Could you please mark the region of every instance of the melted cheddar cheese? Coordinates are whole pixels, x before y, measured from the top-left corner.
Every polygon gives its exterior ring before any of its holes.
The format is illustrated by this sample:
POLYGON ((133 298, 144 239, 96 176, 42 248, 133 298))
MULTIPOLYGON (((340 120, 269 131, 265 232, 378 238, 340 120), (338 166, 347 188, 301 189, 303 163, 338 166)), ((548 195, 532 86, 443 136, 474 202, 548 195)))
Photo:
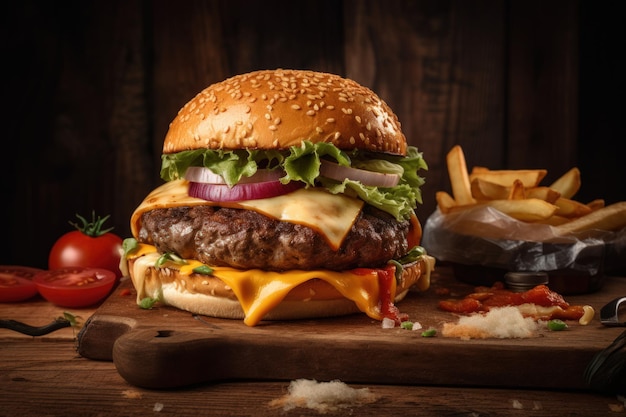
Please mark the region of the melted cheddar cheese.
MULTIPOLYGON (((306 271, 296 270, 281 272, 254 270, 242 270, 226 267, 212 267, 213 277, 218 278, 231 288, 241 305, 245 315, 244 323, 253 327, 284 299, 290 291, 299 285, 313 279, 320 279, 328 283, 346 298, 354 302, 359 309, 373 319, 382 320, 382 315, 379 304, 381 293, 377 271, 362 269, 357 272, 346 271, 340 272, 325 270, 316 270, 306 271)), ((159 255, 154 246, 139 243, 139 248, 127 257, 135 259, 132 276, 137 295, 137 304, 145 297, 155 297, 154 292, 146 288, 145 278, 147 268, 154 267, 159 255)), ((190 275, 195 267, 203 264, 190 260, 184 265, 167 264, 167 268, 176 268, 184 275, 190 275)), ((431 263, 425 262, 426 268, 421 279, 429 282, 431 263)), ((391 293, 391 301, 396 297, 396 287, 392 284, 391 293)), ((194 291, 187 287, 181 290, 189 292, 194 291)), ((168 300, 162 300, 166 305, 168 300)))
POLYGON ((270 198, 237 202, 213 202, 188 196, 189 181, 183 180, 175 180, 166 183, 152 191, 136 209, 131 218, 131 231, 133 236, 137 237, 140 228, 141 216, 144 212, 156 209, 186 206, 208 205, 252 210, 278 220, 306 226, 320 233, 335 251, 339 248, 352 226, 364 204, 362 200, 342 195, 336 195, 319 188, 300 189, 285 195, 270 198))

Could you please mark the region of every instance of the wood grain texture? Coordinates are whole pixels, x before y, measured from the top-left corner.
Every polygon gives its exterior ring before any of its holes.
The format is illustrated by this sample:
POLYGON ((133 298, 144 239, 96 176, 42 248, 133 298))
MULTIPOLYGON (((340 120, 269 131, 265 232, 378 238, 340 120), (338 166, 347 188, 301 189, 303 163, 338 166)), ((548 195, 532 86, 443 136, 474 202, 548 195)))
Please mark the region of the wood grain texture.
POLYGON ((512 1, 510 8, 510 22, 508 88, 508 140, 507 152, 502 167, 507 166, 514 169, 525 168, 550 168, 544 184, 549 184, 576 164, 577 144, 570 138, 577 137, 578 121, 578 2, 558 1, 547 3, 539 1, 512 1))
MULTIPOLYGON (((148 414, 182 416, 214 415, 225 416, 320 416, 319 412, 311 409, 297 408, 287 411, 271 406, 271 402, 280 398, 287 393, 289 381, 245 381, 204 384, 173 390, 153 390, 134 387, 123 381, 112 362, 87 360, 76 355, 72 342, 42 343, 38 338, 26 341, 2 340, 0 347, 0 356, 12 359, 0 361, 0 416, 29 416, 36 415, 59 416, 75 415, 86 416, 144 416, 148 414)), ((444 417, 482 415, 512 416, 527 415, 542 417, 561 415, 588 417, 612 415, 609 407, 619 408, 620 404, 616 398, 577 391, 550 391, 473 387, 447 387, 368 384, 348 384, 354 389, 367 388, 378 400, 368 405, 351 405, 330 415, 343 415, 404 417, 414 415, 430 417, 444 417)))
POLYGON ((429 166, 428 172, 423 173, 427 180, 423 190, 425 202, 418 210, 418 216, 424 220, 435 208, 432 197, 436 191, 450 189, 445 156, 451 147, 459 143, 466 149, 471 162, 477 165, 500 160, 503 151, 505 48, 503 3, 498 1, 462 2, 406 2, 370 3, 346 2, 345 11, 347 31, 346 44, 347 75, 377 91, 397 113, 408 141, 422 151, 429 166))

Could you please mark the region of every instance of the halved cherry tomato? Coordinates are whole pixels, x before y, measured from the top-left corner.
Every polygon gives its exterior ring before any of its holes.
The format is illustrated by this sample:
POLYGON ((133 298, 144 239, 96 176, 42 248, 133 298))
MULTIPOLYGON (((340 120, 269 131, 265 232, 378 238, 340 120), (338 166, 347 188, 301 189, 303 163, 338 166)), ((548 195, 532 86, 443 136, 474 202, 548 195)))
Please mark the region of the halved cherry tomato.
POLYGON ((31 280, 36 274, 44 271, 37 268, 13 265, 0 266, 0 302, 17 302, 26 300, 36 296, 38 292, 36 284, 31 280))
POLYGON ((85 307, 93 305, 102 300, 109 294, 116 281, 116 274, 110 270, 99 268, 71 267, 63 268, 46 271, 37 274, 33 280, 36 285, 39 292, 44 298, 54 304, 64 307, 85 307))

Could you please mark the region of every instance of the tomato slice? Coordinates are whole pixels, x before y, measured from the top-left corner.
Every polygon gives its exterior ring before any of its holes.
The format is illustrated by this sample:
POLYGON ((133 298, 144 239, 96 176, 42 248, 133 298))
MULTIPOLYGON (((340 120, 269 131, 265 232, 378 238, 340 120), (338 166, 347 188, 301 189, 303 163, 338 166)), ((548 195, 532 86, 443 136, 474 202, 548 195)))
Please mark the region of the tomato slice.
POLYGON ((116 274, 110 270, 99 268, 73 267, 67 267, 42 272, 36 275, 33 280, 36 285, 39 292, 45 299, 56 305, 64 307, 87 307, 95 304, 104 299, 110 292, 116 281, 116 274))
POLYGON ((30 267, 14 265, 4 265, 0 267, 0 302, 6 303, 11 302, 18 302, 27 300, 35 296, 38 292, 36 284, 31 279, 36 275, 44 270, 30 267))

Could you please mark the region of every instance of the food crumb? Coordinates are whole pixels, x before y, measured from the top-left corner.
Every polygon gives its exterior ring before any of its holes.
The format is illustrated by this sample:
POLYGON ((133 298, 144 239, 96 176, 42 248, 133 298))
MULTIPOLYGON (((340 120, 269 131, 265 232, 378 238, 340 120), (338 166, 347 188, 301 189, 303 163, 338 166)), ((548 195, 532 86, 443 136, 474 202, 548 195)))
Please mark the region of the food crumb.
POLYGON ((531 317, 524 317, 516 307, 512 306, 493 308, 484 314, 476 314, 460 317, 457 323, 444 323, 442 333, 444 337, 455 337, 463 339, 482 338, 527 338, 535 336, 540 327, 531 317))
POLYGON ((329 382, 319 382, 315 380, 299 379, 291 382, 288 388, 288 394, 278 399, 272 400, 269 404, 270 407, 282 407, 284 411, 288 411, 298 408, 306 408, 314 410, 321 414, 371 403, 378 401, 378 397, 367 388, 355 389, 338 380, 334 380, 329 382))
POLYGON ((387 329, 394 328, 395 326, 395 321, 392 319, 386 317, 382 320, 381 324, 383 329, 387 329))
POLYGON ((122 394, 125 398, 132 399, 141 399, 142 397, 142 393, 138 391, 134 390, 124 390, 123 392, 122 390, 122 394))
POLYGON ((161 403, 158 402, 154 404, 153 411, 158 412, 162 411, 164 407, 165 406, 161 403))
POLYGON ((516 409, 520 410, 524 408, 522 403, 518 400, 514 399, 512 401, 511 399, 512 406, 515 410, 516 409))

